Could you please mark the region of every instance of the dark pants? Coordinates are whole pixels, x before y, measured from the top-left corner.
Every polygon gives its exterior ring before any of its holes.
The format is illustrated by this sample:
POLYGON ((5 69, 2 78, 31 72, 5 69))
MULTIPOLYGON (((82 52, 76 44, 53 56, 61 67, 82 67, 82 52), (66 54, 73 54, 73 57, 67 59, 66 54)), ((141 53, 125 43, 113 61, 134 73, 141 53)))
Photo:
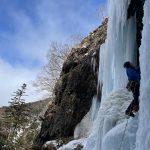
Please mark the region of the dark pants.
POLYGON ((131 90, 133 94, 133 98, 134 98, 129 106, 126 111, 130 113, 134 110, 134 108, 138 109, 135 111, 138 111, 139 105, 139 90, 140 86, 139 83, 138 83, 135 81, 129 81, 127 87, 127 88, 130 92, 131 90))

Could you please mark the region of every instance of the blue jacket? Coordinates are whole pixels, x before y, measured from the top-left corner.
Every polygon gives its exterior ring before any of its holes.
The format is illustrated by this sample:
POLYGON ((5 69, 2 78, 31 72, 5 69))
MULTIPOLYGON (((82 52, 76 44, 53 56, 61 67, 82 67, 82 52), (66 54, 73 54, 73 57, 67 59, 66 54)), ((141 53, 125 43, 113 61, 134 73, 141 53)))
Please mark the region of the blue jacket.
POLYGON ((128 80, 137 81, 139 84, 140 82, 140 71, 132 68, 126 68, 126 72, 128 77, 128 80))

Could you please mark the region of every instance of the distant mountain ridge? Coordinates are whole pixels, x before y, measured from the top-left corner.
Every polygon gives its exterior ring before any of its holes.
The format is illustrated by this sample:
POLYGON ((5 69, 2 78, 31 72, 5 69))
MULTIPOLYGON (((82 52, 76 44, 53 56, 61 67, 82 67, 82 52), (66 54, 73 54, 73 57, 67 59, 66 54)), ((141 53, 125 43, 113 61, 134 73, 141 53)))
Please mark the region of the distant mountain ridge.
MULTIPOLYGON (((50 98, 46 98, 46 99, 33 102, 26 103, 28 108, 29 108, 30 112, 29 113, 35 116, 37 116, 41 113, 44 108, 46 108, 47 105, 50 100, 50 98)), ((4 107, 0 107, 0 118, 2 118, 5 114, 5 109, 9 106, 2 106, 4 107)))

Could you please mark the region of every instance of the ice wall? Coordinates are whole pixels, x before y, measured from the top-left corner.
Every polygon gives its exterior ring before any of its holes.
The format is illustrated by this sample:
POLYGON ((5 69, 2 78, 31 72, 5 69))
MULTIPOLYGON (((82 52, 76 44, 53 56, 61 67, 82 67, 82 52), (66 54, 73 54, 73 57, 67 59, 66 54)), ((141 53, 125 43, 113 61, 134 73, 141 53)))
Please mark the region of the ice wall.
POLYGON ((150 59, 149 61, 150 57, 150 0, 146 0, 145 2, 144 9, 144 17, 143 21, 144 25, 142 36, 142 43, 140 49, 140 58, 141 76, 141 82, 140 97, 140 101, 139 120, 139 126, 137 134, 136 150, 150 150, 150 59))

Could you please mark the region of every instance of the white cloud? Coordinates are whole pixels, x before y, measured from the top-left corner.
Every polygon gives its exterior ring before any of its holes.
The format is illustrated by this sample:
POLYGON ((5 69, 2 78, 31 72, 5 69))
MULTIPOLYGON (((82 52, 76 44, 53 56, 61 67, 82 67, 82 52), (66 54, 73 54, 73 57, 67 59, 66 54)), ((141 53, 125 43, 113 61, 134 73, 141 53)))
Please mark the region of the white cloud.
POLYGON ((24 68, 21 66, 14 67, 9 64, 2 59, 0 59, 0 81, 1 85, 0 92, 0 106, 7 105, 8 105, 8 100, 9 102, 12 96, 10 95, 22 86, 23 83, 26 83, 27 85, 27 94, 28 96, 26 98, 27 102, 32 101, 38 100, 39 99, 41 95, 38 94, 32 86, 32 82, 35 78, 36 75, 38 71, 35 69, 30 69, 24 68))

